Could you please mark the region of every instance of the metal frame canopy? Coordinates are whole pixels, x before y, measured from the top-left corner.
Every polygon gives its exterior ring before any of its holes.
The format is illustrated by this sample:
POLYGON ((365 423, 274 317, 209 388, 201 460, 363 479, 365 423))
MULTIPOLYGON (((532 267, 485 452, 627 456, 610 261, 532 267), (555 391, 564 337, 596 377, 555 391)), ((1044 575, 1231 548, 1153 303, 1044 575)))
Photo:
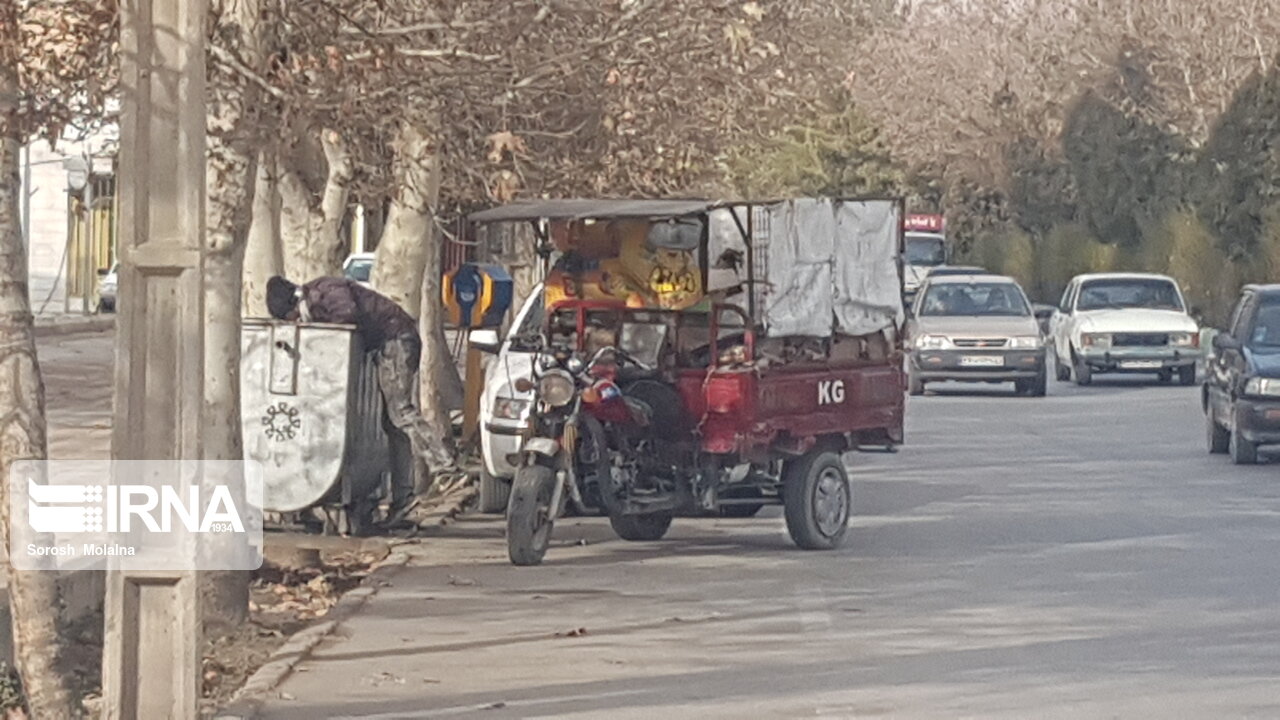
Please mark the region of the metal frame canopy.
MULTIPOLYGON (((472 213, 467 218, 472 225, 529 222, 538 241, 537 251, 546 263, 551 257, 548 222, 562 221, 643 220, 657 222, 696 217, 704 219, 698 262, 703 274, 703 287, 708 287, 709 251, 713 213, 726 210, 744 246, 747 314, 755 326, 766 321, 757 288, 773 286, 788 288, 789 305, 772 304, 782 308, 770 322, 788 327, 804 325, 797 319, 818 310, 804 290, 822 286, 837 275, 847 287, 840 294, 833 289, 823 297, 841 306, 816 315, 829 315, 851 329, 892 310, 901 316, 901 260, 905 203, 900 197, 866 197, 807 197, 769 200, 649 199, 588 198, 523 200, 472 213), (798 220, 819 218, 814 214, 824 202, 841 213, 840 206, 852 203, 891 203, 894 207, 879 222, 893 222, 874 232, 891 232, 894 240, 888 265, 865 256, 865 252, 851 246, 869 243, 871 236, 852 229, 860 223, 859 217, 831 218, 815 223, 798 220), (830 246, 838 233, 844 239, 839 254, 832 245, 823 261, 810 257, 824 248, 823 242, 810 243, 807 238, 815 232, 826 238, 830 246), (774 228, 773 211, 767 211, 763 227, 757 227, 756 210, 776 206, 786 227, 774 228), (767 260, 776 239, 783 264, 761 270, 759 253, 767 260), (879 299, 872 305, 850 299, 873 290, 879 299), (890 267, 894 283, 882 282, 885 268, 890 267), (853 281, 875 287, 851 290, 853 281), (801 254, 800 246, 813 246, 801 254)), ((807 327, 784 334, 815 336, 830 335, 807 327)))
POLYGON ((493 223, 548 220, 637 219, 660 220, 704 214, 711 210, 736 204, 717 201, 694 199, 560 199, 519 201, 472 213, 468 218, 471 222, 481 224, 493 223))

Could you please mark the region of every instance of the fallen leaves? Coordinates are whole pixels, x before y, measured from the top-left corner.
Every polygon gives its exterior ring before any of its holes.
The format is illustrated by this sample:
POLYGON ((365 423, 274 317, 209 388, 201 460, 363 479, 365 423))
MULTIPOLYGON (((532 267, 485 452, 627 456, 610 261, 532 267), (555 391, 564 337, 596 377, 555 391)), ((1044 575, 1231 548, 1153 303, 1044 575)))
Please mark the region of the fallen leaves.
POLYGON ((302 621, 324 618, 345 592, 361 584, 381 556, 378 551, 337 554, 316 567, 286 568, 268 562, 257 572, 252 589, 251 612, 277 622, 284 618, 302 621))

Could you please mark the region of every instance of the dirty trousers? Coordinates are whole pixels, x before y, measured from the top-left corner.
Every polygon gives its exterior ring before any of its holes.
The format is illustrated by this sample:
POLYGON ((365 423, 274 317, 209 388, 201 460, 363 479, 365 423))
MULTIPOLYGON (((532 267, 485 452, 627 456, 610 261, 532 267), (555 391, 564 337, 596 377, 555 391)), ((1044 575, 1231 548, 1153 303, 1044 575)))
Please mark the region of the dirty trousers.
POLYGON ((375 358, 378 382, 384 401, 384 423, 391 440, 391 495, 392 507, 399 507, 411 500, 414 494, 414 473, 415 457, 425 479, 427 470, 445 468, 449 463, 449 458, 442 456, 437 448, 438 444, 431 441, 431 431, 417 405, 417 372, 421 349, 421 341, 415 335, 403 335, 387 341, 376 353, 375 358))

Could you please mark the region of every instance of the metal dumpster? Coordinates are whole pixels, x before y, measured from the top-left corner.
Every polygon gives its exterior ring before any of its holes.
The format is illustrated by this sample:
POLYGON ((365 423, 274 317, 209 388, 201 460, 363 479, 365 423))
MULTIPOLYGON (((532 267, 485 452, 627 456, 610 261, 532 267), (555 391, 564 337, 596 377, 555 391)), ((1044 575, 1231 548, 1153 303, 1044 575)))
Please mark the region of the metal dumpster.
POLYGON ((264 469, 264 512, 291 513, 317 507, 346 510, 348 531, 368 521, 386 485, 391 463, 390 439, 383 424, 383 402, 372 357, 365 352, 354 326, 247 319, 243 322, 241 378, 242 425, 246 457, 259 461, 264 469))

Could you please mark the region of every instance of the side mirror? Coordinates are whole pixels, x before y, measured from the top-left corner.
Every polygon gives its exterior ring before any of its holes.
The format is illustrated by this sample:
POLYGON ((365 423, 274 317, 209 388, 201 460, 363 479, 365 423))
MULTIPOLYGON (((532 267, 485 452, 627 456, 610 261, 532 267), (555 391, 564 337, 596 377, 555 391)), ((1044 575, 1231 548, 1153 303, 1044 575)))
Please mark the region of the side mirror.
POLYGON ((501 346, 501 340, 497 330, 489 329, 478 329, 470 331, 468 338, 468 342, 470 347, 479 351, 490 354, 497 354, 501 346))
POLYGON ((1212 342, 1213 348, 1217 351, 1238 350, 1242 348, 1242 344, 1233 336, 1224 332, 1219 332, 1214 338, 1212 342))

